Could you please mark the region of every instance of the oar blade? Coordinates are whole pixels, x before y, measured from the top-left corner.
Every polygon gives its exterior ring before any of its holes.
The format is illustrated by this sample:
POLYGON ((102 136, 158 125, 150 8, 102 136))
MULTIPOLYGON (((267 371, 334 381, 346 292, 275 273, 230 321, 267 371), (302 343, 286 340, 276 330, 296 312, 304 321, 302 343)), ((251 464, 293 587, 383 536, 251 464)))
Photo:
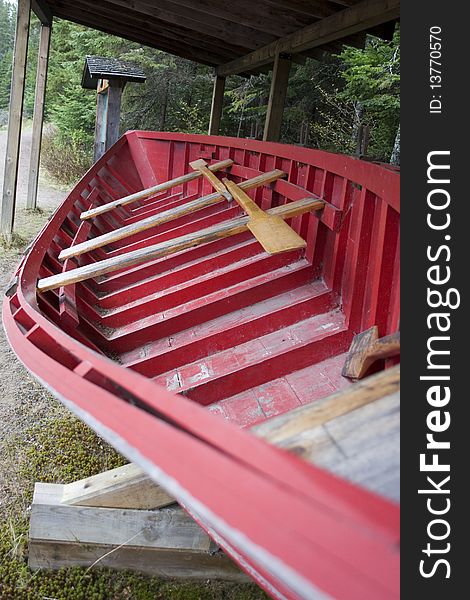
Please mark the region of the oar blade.
POLYGON ((306 242, 280 217, 267 215, 257 216, 250 219, 247 226, 263 247, 265 251, 271 254, 282 253, 306 247, 306 242))

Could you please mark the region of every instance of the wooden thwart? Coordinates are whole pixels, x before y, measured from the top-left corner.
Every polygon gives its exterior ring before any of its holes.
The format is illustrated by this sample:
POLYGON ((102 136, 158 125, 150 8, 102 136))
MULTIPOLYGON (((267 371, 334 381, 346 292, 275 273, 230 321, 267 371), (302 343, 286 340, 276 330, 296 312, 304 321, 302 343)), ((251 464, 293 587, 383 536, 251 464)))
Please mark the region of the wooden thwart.
MULTIPOLYGON (((202 176, 201 171, 195 171, 151 187, 145 189, 135 193, 105 204, 90 210, 84 211, 81 215, 81 219, 88 219, 99 215, 118 207, 126 205, 136 201, 145 199, 156 194, 170 189, 179 185, 185 184, 202 176)), ((209 166, 210 172, 221 170, 230 167, 234 161, 230 159, 226 159, 209 166)))
POLYGON ((394 333, 379 339, 377 326, 374 326, 369 329, 355 336, 352 343, 342 371, 343 376, 355 379, 359 379, 363 377, 375 361, 396 356, 400 354, 400 332, 394 333))
POLYGON ((268 214, 264 211, 235 183, 225 178, 222 180, 227 188, 239 204, 249 216, 247 227, 253 234, 263 247, 265 251, 271 254, 286 252, 302 248, 306 246, 306 242, 279 216, 268 214))
MULTIPOLYGON (((175 208, 164 211, 131 224, 98 236, 92 239, 69 247, 63 250, 59 255, 59 260, 64 260, 82 254, 118 241, 132 235, 171 221, 194 212, 208 207, 218 203, 225 199, 219 191, 214 193, 198 198, 175 208)), ((245 190, 257 188, 262 185, 266 185, 280 179, 286 175, 283 171, 276 169, 244 181, 240 183, 240 187, 245 190)))
MULTIPOLYGON (((37 290, 42 292, 96 277, 137 264, 151 260, 164 257, 180 251, 241 233, 247 230, 249 217, 239 217, 211 227, 144 248, 77 268, 71 271, 44 278, 38 281, 37 290)), ((270 209, 268 213, 287 219, 315 210, 322 210, 324 202, 315 198, 306 198, 301 200, 270 209)))

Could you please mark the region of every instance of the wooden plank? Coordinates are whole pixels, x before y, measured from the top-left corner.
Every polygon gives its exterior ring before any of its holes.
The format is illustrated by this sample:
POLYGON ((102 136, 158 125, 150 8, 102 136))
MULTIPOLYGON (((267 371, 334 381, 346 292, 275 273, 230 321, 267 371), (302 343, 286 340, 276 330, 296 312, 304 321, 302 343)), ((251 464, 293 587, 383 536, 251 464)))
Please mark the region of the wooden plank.
POLYGON ((23 110, 28 39, 29 35, 31 0, 18 0, 16 29, 12 76, 7 141, 2 200, 0 219, 0 231, 7 238, 11 237, 13 231, 16 201, 16 194, 23 110))
POLYGON ((337 417, 324 424, 305 431, 296 438, 296 445, 291 449, 306 460, 333 473, 338 476, 370 490, 395 502, 399 502, 400 490, 399 416, 400 394, 396 392, 337 417))
POLYGON ((29 566, 34 569, 41 568, 55 569, 67 566, 91 566, 95 564, 101 567, 128 568, 165 577, 232 579, 236 581, 246 581, 246 576, 226 556, 219 552, 207 534, 179 507, 164 508, 157 511, 110 508, 94 508, 61 504, 64 485, 36 483, 31 512, 29 542, 29 566))
POLYGON ((163 507, 175 502, 174 498, 170 496, 161 488, 152 482, 140 467, 133 464, 128 464, 63 486, 61 503, 73 506, 89 506, 107 508, 153 509, 163 507))
POLYGON ((202 174, 204 178, 208 180, 211 184, 215 191, 217 191, 229 201, 233 199, 231 194, 228 191, 226 187, 207 167, 208 163, 203 159, 199 159, 189 163, 192 169, 202 174))
POLYGON ((47 77, 49 54, 51 30, 51 25, 41 25, 36 81, 34 113, 33 118, 31 151, 26 208, 31 209, 35 209, 37 204, 37 194, 41 147, 44 113, 45 96, 47 77))
POLYGON ((45 0, 32 0, 31 5, 32 10, 41 22, 41 24, 51 27, 52 25, 52 21, 53 15, 52 11, 50 7, 45 0))
MULTIPOLYGON (((80 267, 70 272, 55 275, 39 280, 37 290, 42 292, 88 279, 144 262, 169 255, 182 250, 247 231, 248 217, 241 217, 181 237, 170 240, 108 259, 80 267)), ((314 210, 321 210, 323 202, 316 199, 306 198, 306 199, 271 209, 268 212, 286 219, 314 210)))
POLYGON ((223 181, 229 190, 240 205, 249 216, 247 226, 268 254, 275 254, 294 250, 306 247, 306 241, 297 234, 281 217, 268 214, 264 211, 236 184, 225 178, 223 181))
MULTIPOLYGON (((109 211, 117 207, 124 206, 131 203, 148 198, 159 193, 189 182, 202 176, 198 171, 180 176, 168 181, 152 186, 140 191, 84 212, 80 215, 82 219, 86 219, 94 217, 109 211)), ((231 159, 227 159, 210 165, 209 168, 212 172, 228 168, 234 163, 231 159)))
POLYGON ((248 54, 216 68, 216 76, 226 76, 246 72, 272 62, 278 53, 297 53, 314 48, 395 19, 399 17, 400 0, 364 0, 355 5, 335 13, 248 54))
POLYGON ((218 135, 222 116, 224 95, 226 79, 225 77, 216 76, 214 80, 214 84, 212 100, 210 117, 208 135, 218 135))
POLYGON ((374 362, 380 359, 389 358, 396 356, 400 353, 400 331, 381 338, 378 335, 378 327, 374 326, 369 329, 356 335, 353 340, 344 366, 342 372, 343 376, 355 379, 359 379, 363 377, 374 362))
MULTIPOLYGON (((163 224, 211 206, 220 202, 224 199, 219 192, 215 192, 206 196, 200 197, 171 209, 166 210, 131 224, 111 231, 96 237, 81 244, 64 249, 59 256, 61 260, 82 254, 125 238, 129 236, 163 224)), ((244 181, 240 184, 243 189, 252 189, 271 182, 285 175, 284 171, 275 170, 244 181)))
POLYGON ((263 141, 279 141, 280 137, 285 100, 287 92, 289 75, 292 61, 289 56, 276 54, 274 62, 270 93, 265 122, 263 137, 263 141))

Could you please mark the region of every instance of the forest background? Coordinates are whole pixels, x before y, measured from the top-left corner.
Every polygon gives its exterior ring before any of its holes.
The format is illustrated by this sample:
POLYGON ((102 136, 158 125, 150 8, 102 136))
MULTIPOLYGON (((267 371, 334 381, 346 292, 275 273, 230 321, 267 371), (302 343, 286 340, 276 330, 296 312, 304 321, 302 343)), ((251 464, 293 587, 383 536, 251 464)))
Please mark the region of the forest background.
MULTIPOLYGON (((143 129, 192 133, 207 133, 213 84, 213 71, 208 67, 150 48, 65 21, 54 19, 46 100, 46 123, 43 145, 43 164, 52 176, 64 183, 72 183, 91 165, 96 104, 96 92, 80 88, 85 56, 90 55, 114 57, 140 65, 148 77, 144 85, 129 85, 124 89, 121 122, 121 132, 131 129, 143 129)), ((326 55, 322 63, 308 58, 304 64, 294 64, 291 70, 281 135, 282 142, 349 154, 358 152, 358 137, 365 127, 369 133, 368 158, 399 164, 400 144, 399 116, 400 46, 400 32, 397 26, 393 40, 389 42, 368 36, 364 50, 347 47, 338 55, 326 55)), ((261 139, 269 94, 271 73, 247 78, 235 76, 228 78, 220 134, 261 139)), ((10 0, 0 0, 0 127, 7 124, 16 15, 16 4, 10 0)), ((32 118, 40 23, 32 14, 24 110, 25 119, 32 118)))

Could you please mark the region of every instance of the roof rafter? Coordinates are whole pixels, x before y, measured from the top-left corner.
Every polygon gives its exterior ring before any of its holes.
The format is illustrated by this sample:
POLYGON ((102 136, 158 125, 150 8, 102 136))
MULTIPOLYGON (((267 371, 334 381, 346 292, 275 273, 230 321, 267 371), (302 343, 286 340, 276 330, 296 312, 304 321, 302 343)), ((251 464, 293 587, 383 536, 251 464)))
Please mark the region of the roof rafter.
MULTIPOLYGON (((219 56, 218 64, 226 60, 230 60, 245 53, 247 49, 226 43, 221 45, 219 40, 208 36, 202 37, 192 35, 191 31, 181 27, 166 25, 162 27, 153 19, 146 17, 133 16, 126 14, 124 19, 120 18, 118 14, 101 2, 93 7, 85 0, 74 0, 74 8, 67 8, 67 14, 71 15, 82 14, 93 28, 105 24, 113 28, 124 24, 125 29, 132 30, 140 35, 154 36, 160 40, 165 40, 169 51, 177 54, 176 48, 181 44, 186 44, 189 49, 209 51, 215 55, 219 56), (171 50, 174 44, 176 49, 171 50)), ((57 13, 62 4, 57 3, 57 13)))
POLYGON ((231 43, 250 50, 255 49, 274 40, 275 36, 242 25, 217 18, 196 9, 191 11, 173 2, 166 0, 159 0, 158 4, 152 3, 145 0, 134 0, 131 11, 129 11, 129 2, 125 0, 107 0, 107 2, 99 2, 103 5, 118 6, 122 8, 124 14, 138 14, 147 16, 158 22, 167 23, 186 28, 195 32, 225 41, 230 40, 231 43))
POLYGON ((216 75, 221 76, 227 76, 252 70, 266 64, 273 62, 275 55, 282 53, 299 53, 345 37, 399 17, 400 0, 362 0, 362 2, 331 15, 304 28, 267 45, 244 56, 234 60, 216 69, 216 75))

